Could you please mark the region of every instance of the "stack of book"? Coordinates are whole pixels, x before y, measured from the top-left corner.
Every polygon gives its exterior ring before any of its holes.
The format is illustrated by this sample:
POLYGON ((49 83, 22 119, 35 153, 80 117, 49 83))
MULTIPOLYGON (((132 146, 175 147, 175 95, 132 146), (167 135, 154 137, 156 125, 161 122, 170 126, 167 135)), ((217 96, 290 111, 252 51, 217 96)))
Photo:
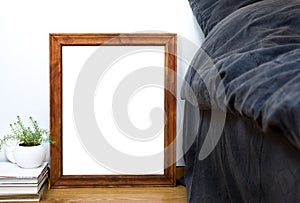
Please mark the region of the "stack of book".
POLYGON ((47 188, 48 170, 48 162, 43 163, 40 167, 31 169, 27 169, 21 168, 15 164, 7 162, 0 162, 0 202, 17 202, 36 201, 40 200, 44 190, 47 188))

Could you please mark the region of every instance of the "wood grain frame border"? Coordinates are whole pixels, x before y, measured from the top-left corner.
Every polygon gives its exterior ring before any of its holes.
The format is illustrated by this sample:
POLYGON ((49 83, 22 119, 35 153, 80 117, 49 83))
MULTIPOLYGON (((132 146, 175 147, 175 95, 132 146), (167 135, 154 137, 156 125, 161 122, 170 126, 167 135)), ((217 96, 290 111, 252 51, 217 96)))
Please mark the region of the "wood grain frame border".
POLYGON ((176 34, 166 33, 135 33, 125 34, 121 33, 97 34, 80 34, 54 33, 49 35, 50 45, 50 133, 52 138, 57 144, 51 145, 50 152, 50 176, 51 188, 89 187, 134 186, 176 186, 176 98, 171 92, 176 93, 176 74, 177 59, 176 55, 177 49, 177 38, 176 34), (163 175, 62 175, 63 166, 62 157, 62 141, 63 135, 62 130, 63 126, 62 113, 62 46, 98 46, 104 44, 108 46, 164 46, 165 50, 165 67, 164 78, 165 82, 164 105, 167 120, 165 121, 164 134, 164 146, 169 149, 165 151, 164 160, 166 166, 163 175))

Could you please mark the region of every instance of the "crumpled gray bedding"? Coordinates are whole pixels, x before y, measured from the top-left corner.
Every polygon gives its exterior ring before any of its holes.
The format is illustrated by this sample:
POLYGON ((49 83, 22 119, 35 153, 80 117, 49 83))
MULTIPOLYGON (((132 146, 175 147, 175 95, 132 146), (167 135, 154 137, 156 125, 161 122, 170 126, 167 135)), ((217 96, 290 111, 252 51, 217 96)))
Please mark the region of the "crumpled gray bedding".
POLYGON ((300 202, 300 32, 300 0, 189 0, 193 12, 206 37, 202 46, 196 54, 186 74, 186 83, 182 86, 181 97, 186 100, 184 116, 183 133, 183 151, 185 151, 185 178, 188 202, 300 202), (200 160, 199 156, 210 128, 217 129, 222 123, 212 122, 212 112, 222 112, 226 110, 227 117, 221 136, 215 148, 204 160, 200 160))
POLYGON ((233 114, 254 120, 265 133, 274 132, 281 134, 295 147, 300 151, 300 0, 267 0, 263 1, 247 0, 243 1, 237 0, 189 0, 192 10, 205 34, 206 38, 201 48, 194 58, 186 74, 187 85, 183 86, 181 94, 182 98, 198 106, 200 109, 225 108, 233 114), (192 95, 196 95, 197 100, 196 104, 192 95), (202 61, 210 61, 205 63, 202 61))
MULTIPOLYGON (((244 202, 263 203, 292 203, 300 202, 300 158, 299 151, 290 144, 284 137, 277 133, 267 134, 263 133, 260 127, 250 119, 238 117, 230 113, 227 114, 225 126, 219 141, 216 147, 207 158, 203 160, 199 160, 198 156, 211 122, 211 110, 201 110, 187 102, 185 106, 185 114, 189 115, 184 121, 184 146, 187 151, 185 155, 185 179, 187 194, 187 199, 189 203, 206 203, 233 202, 240 203, 244 202), (195 126, 199 126, 197 136, 193 140, 190 135, 195 131, 195 126), (199 115, 199 121, 196 117, 197 111, 199 115)), ((219 125, 219 122, 213 123, 214 127, 219 125)), ((217 109, 212 111, 218 111, 217 109)))

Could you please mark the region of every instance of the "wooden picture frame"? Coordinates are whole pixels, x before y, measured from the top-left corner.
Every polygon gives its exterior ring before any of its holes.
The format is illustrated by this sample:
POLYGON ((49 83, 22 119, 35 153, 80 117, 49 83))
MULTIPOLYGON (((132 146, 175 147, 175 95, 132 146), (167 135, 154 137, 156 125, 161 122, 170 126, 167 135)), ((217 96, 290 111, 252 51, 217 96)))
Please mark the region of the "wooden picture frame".
POLYGON ((177 49, 176 34, 164 33, 139 33, 121 34, 117 33, 105 34, 81 34, 53 33, 49 35, 50 41, 50 133, 52 138, 56 143, 50 147, 50 176, 51 188, 88 187, 135 186, 176 186, 176 141, 176 96, 173 95, 176 91, 176 62, 176 51, 177 49), (107 46, 164 46, 164 86, 165 84, 164 97, 165 123, 164 126, 164 145, 166 150, 164 152, 164 164, 165 166, 163 174, 159 175, 143 174, 129 175, 125 174, 107 175, 98 174, 94 175, 64 175, 63 172, 63 134, 64 122, 62 118, 63 109, 62 106, 62 99, 63 82, 62 65, 63 61, 62 50, 63 46, 100 46, 104 44, 107 46))

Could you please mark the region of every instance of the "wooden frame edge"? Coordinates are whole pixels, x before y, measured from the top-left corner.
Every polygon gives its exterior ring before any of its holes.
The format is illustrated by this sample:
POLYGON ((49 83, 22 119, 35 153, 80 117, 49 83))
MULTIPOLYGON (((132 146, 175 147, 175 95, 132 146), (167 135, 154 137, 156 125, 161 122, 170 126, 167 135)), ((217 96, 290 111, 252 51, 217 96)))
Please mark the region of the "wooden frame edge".
POLYGON ((177 35, 170 33, 113 33, 99 34, 89 33, 85 34, 77 33, 52 33, 49 34, 50 50, 50 131, 52 139, 56 141, 56 145, 51 145, 50 150, 50 180, 52 188, 81 187, 108 187, 116 186, 120 187, 125 186, 176 186, 176 95, 176 87, 177 49, 177 35), (125 45, 161 45, 165 46, 165 85, 172 92, 165 91, 165 109, 168 113, 168 117, 172 119, 167 122, 167 126, 164 131, 169 135, 165 140, 165 147, 170 147, 165 153, 165 165, 171 165, 164 170, 164 175, 100 175, 92 176, 88 175, 82 176, 62 176, 62 169, 62 109, 62 46, 67 46, 80 45, 84 46, 93 45, 97 45, 105 44, 110 46, 125 45), (172 146, 168 146, 171 142, 172 146))

